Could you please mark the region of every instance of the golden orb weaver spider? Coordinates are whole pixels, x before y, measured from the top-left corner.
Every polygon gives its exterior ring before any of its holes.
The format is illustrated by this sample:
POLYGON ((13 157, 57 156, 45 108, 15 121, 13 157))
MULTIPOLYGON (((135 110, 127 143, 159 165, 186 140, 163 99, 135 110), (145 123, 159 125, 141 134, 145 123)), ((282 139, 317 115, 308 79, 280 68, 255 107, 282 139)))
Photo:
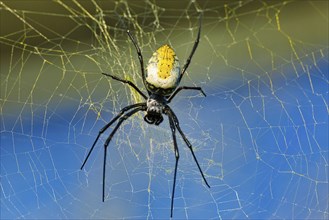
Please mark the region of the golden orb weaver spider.
POLYGON ((173 111, 168 105, 175 96, 182 90, 199 90, 205 97, 206 95, 200 87, 178 86, 189 65, 199 43, 201 28, 201 14, 200 16, 198 33, 191 52, 181 72, 179 63, 174 51, 169 45, 163 45, 153 54, 149 61, 146 74, 144 71, 143 57, 140 49, 136 41, 128 29, 127 32, 128 35, 136 49, 140 64, 143 83, 148 93, 147 97, 133 82, 119 78, 110 74, 102 73, 104 75, 133 87, 146 101, 141 103, 133 104, 125 107, 108 123, 104 127, 100 129, 98 134, 81 167, 82 170, 95 146, 100 136, 115 122, 119 120, 117 124, 106 140, 104 144, 103 177, 102 200, 104 203, 105 193, 105 180, 106 166, 107 148, 117 130, 123 122, 131 116, 140 111, 145 111, 146 113, 143 120, 149 124, 159 125, 163 120, 162 114, 167 114, 172 134, 176 163, 175 161, 174 177, 171 200, 171 218, 173 215, 173 207, 175 191, 177 169, 179 158, 179 152, 176 139, 176 127, 184 141, 190 150, 194 160, 204 181, 209 188, 210 187, 203 173, 190 143, 181 129, 177 117, 173 111))

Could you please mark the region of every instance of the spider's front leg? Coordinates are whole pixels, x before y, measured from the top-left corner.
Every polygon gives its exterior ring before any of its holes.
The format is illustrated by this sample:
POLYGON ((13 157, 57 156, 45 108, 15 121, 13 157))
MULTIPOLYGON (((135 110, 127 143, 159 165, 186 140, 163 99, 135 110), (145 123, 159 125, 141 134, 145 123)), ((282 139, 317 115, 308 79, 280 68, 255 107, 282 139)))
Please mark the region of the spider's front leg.
POLYGON ((169 106, 167 106, 166 110, 169 117, 171 117, 175 125, 175 126, 181 135, 184 141, 190 150, 194 160, 204 181, 208 187, 209 189, 210 187, 210 186, 207 181, 204 175, 196 157, 191 144, 186 137, 182 130, 181 130, 177 116, 175 114, 169 106))
POLYGON ((145 111, 146 109, 146 105, 145 103, 141 103, 144 104, 140 106, 123 115, 120 118, 117 124, 109 136, 106 140, 104 144, 104 152, 103 171, 103 187, 102 196, 102 200, 104 203, 105 195, 105 181, 106 167, 107 149, 108 146, 113 137, 117 130, 123 122, 134 114, 140 111, 145 111))
POLYGON ((117 120, 121 117, 124 113, 125 112, 129 110, 137 107, 146 106, 146 104, 144 103, 136 103, 138 104, 134 104, 127 106, 120 110, 120 112, 108 123, 102 128, 100 129, 96 138, 84 161, 80 169, 82 170, 89 158, 98 140, 101 135, 102 134, 117 120))
POLYGON ((175 125, 173 120, 171 116, 167 113, 165 111, 165 114, 167 114, 169 121, 170 127, 172 132, 172 136, 174 145, 175 157, 176 161, 175 161, 174 178, 172 190, 171 205, 171 218, 173 215, 173 208, 175 192, 176 178, 177 174, 177 170, 179 158, 179 152, 177 144, 176 135, 175 125))

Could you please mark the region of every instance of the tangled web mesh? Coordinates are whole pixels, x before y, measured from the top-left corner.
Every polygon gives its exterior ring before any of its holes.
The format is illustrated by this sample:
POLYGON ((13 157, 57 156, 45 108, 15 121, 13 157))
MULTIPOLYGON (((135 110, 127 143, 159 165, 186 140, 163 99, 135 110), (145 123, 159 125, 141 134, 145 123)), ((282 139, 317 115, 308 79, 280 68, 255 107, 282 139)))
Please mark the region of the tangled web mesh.
POLYGON ((314 218, 328 219, 328 1, 242 1, 229 3, 214 1, 63 1, 0 1, 1 23, 1 95, 0 100, 1 122, 1 218, 126 218, 169 218, 175 156, 167 119, 159 127, 147 125, 143 120, 143 113, 136 114, 121 126, 108 148, 106 192, 105 202, 101 202, 103 145, 108 132, 101 138, 85 168, 79 169, 100 128, 126 105, 142 101, 142 97, 129 87, 100 74, 106 72, 135 82, 144 92, 136 50, 125 32, 130 29, 141 47, 145 63, 157 48, 166 43, 171 44, 183 65, 192 48, 198 29, 198 15, 203 12, 202 29, 200 43, 181 85, 202 87, 206 94, 206 99, 194 91, 185 91, 176 97, 170 105, 179 117, 181 127, 192 144, 197 157, 211 188, 207 189, 185 143, 178 137, 180 153, 174 209, 174 218, 260 218, 314 218))

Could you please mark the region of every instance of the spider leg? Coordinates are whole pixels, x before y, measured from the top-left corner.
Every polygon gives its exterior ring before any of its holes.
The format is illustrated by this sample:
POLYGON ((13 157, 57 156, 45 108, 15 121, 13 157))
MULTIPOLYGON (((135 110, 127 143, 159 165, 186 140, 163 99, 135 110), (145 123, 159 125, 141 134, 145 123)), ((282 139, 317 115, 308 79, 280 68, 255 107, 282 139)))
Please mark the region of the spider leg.
POLYGON ((207 186, 210 188, 210 186, 207 181, 203 173, 196 157, 193 150, 191 143, 190 143, 181 129, 179 123, 177 116, 175 114, 169 106, 167 106, 168 108, 168 112, 171 117, 172 117, 176 127, 181 135, 186 144, 190 150, 195 162, 196 162, 197 166, 202 177, 207 186))
POLYGON ((168 99, 167 102, 170 103, 170 102, 177 94, 178 93, 182 90, 197 90, 201 92, 205 97, 206 95, 202 89, 201 87, 194 87, 184 86, 180 86, 182 87, 178 87, 174 92, 168 99))
POLYGON ((80 169, 82 170, 95 146, 101 134, 105 132, 115 121, 123 115, 123 113, 133 108, 144 106, 145 106, 145 103, 136 103, 138 104, 134 104, 127 106, 120 110, 120 112, 107 124, 102 128, 99 131, 98 135, 95 140, 85 159, 80 169))
POLYGON ((121 81, 119 82, 125 83, 129 85, 135 89, 140 95, 144 97, 144 99, 147 99, 147 96, 132 82, 128 80, 121 79, 117 77, 106 73, 102 73, 103 75, 113 78, 114 80, 121 81))
POLYGON ((199 28, 196 40, 195 41, 194 45, 190 54, 183 67, 181 76, 180 77, 181 79, 187 69, 190 63, 195 51, 196 51, 196 49, 199 43, 200 36, 201 30, 201 26, 202 14, 200 14, 199 23, 199 28))
POLYGON ((171 218, 173 215, 173 207, 175 191, 176 179, 177 170, 179 157, 179 152, 176 139, 175 127, 174 122, 171 115, 169 113, 168 116, 170 127, 172 132, 172 136, 174 145, 175 157, 176 158, 174 174, 174 178, 172 190, 171 205, 171 218))
POLYGON ((123 122, 124 121, 134 114, 142 110, 146 110, 146 104, 144 103, 140 103, 143 105, 141 105, 127 113, 121 116, 117 124, 112 131, 109 136, 106 140, 104 144, 104 152, 103 171, 103 187, 102 196, 102 200, 104 203, 105 193, 105 180, 106 166, 107 148, 112 138, 116 132, 117 130, 123 122))
POLYGON ((128 29, 127 32, 127 33, 129 37, 133 43, 136 49, 137 53, 141 68, 142 77, 144 85, 144 86, 146 85, 145 81, 145 77, 143 57, 139 46, 138 46, 137 42, 132 35, 128 29))

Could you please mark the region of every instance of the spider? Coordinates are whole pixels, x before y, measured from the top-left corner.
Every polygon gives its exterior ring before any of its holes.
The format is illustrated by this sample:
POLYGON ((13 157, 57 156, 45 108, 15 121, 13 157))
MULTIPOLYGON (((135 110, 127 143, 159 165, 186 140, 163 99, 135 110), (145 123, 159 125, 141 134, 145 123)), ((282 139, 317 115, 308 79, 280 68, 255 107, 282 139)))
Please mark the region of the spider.
POLYGON ((136 50, 140 64, 143 83, 147 90, 148 96, 143 93, 134 83, 128 80, 121 79, 113 75, 102 73, 104 75, 128 85, 135 89, 146 101, 145 102, 129 105, 125 107, 108 123, 104 127, 100 129, 98 134, 81 167, 82 171, 99 138, 112 124, 118 120, 118 122, 106 140, 104 144, 103 175, 102 192, 102 200, 104 203, 105 193, 105 180, 106 166, 107 148, 117 130, 124 121, 139 111, 147 112, 143 119, 149 124, 159 125, 163 120, 163 114, 167 116, 171 130, 174 148, 175 158, 175 165, 171 199, 171 218, 173 215, 173 209, 175 190, 177 169, 179 158, 179 151, 176 139, 176 128, 190 150, 194 160, 205 183, 210 189, 210 187, 202 171, 194 152, 191 144, 181 129, 176 115, 168 105, 175 96, 182 90, 197 90, 205 96, 206 96, 201 87, 178 86, 191 61, 199 43, 201 28, 201 17, 200 17, 198 33, 193 48, 181 71, 178 60, 174 51, 170 46, 166 44, 157 49, 148 62, 146 75, 144 69, 143 57, 137 42, 130 32, 129 30, 126 31, 136 50))

